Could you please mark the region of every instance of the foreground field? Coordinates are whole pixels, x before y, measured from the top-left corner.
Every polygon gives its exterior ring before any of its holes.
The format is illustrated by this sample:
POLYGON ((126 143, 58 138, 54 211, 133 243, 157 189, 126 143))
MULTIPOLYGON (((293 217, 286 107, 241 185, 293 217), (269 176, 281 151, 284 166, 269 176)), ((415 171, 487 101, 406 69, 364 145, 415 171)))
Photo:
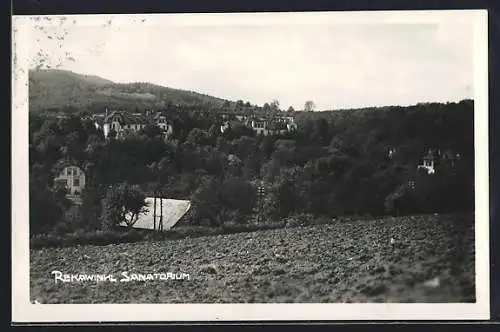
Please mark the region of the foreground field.
POLYGON ((475 302, 474 261, 474 224, 472 216, 420 216, 349 222, 246 233, 144 243, 31 250, 30 278, 31 299, 46 303, 139 303, 306 302, 475 302), (112 274, 117 281, 90 281, 56 282, 51 272, 56 270, 68 274, 112 274), (168 272, 189 274, 189 279, 173 280, 168 275, 167 280, 125 281, 122 272, 141 274, 159 274, 168 272), (396 239, 394 246, 390 242, 391 236, 396 239))

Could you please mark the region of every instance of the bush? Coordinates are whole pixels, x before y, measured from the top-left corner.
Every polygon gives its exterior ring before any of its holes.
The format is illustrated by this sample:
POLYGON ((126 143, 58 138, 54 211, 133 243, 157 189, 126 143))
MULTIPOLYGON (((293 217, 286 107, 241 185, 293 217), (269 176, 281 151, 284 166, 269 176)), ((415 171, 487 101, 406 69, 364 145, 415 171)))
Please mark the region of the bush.
POLYGON ((57 247, 62 246, 62 237, 61 235, 53 234, 36 234, 30 238, 30 247, 31 249, 35 249, 45 247, 57 247))
POLYGON ((300 214, 294 215, 289 217, 285 219, 285 225, 288 227, 304 226, 313 224, 313 223, 315 219, 313 215, 311 214, 306 213, 302 213, 300 214))
POLYGON ((60 221, 62 222, 58 222, 54 227, 51 233, 57 235, 63 235, 71 232, 71 228, 70 227, 66 221, 60 221))
POLYGON ((74 205, 64 212, 64 222, 69 231, 75 231, 84 227, 83 221, 81 213, 81 207, 77 206, 78 205, 74 205))
POLYGON ((105 231, 99 230, 97 231, 87 232, 80 230, 75 232, 63 235, 53 234, 40 234, 33 236, 30 240, 30 248, 35 249, 45 247, 63 247, 81 245, 102 245, 137 242, 143 240, 145 237, 140 233, 135 230, 131 230, 126 232, 112 231, 105 231))
POLYGON ((330 217, 325 216, 321 216, 317 218, 315 218, 312 222, 312 224, 317 225, 328 224, 332 223, 337 219, 330 217))

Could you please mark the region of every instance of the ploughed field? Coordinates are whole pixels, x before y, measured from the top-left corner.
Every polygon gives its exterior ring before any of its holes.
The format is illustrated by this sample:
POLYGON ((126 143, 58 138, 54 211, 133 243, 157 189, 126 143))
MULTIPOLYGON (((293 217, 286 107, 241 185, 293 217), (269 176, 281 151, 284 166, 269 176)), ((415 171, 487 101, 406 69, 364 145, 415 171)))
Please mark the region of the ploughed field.
POLYGON ((472 215, 448 216, 427 215, 423 216, 390 218, 367 221, 334 222, 330 224, 233 234, 129 244, 38 249, 30 251, 30 299, 45 303, 156 303, 333 302, 475 302, 474 223, 472 215), (65 274, 86 275, 87 281, 75 276, 71 282, 56 281, 52 271, 59 271, 65 274), (94 276, 91 281, 92 275, 112 275, 115 281, 94 276), (395 243, 391 244, 390 238, 395 237, 395 243))

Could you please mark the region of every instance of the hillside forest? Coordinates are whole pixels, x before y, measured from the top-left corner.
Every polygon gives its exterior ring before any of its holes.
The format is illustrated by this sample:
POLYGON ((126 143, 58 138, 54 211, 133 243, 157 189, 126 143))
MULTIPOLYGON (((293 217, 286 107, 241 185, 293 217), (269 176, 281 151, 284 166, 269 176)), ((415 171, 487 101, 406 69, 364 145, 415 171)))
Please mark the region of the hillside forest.
POLYGON ((472 211, 474 207, 474 105, 471 99, 456 103, 430 103, 404 107, 400 106, 319 112, 295 112, 298 131, 274 136, 256 136, 252 130, 242 125, 220 133, 221 117, 215 112, 174 112, 166 106, 161 110, 173 124, 174 134, 165 140, 154 127, 147 127, 137 134, 122 140, 106 139, 90 120, 75 112, 64 118, 49 117, 37 112, 29 112, 30 234, 100 230, 110 222, 105 203, 117 186, 131 186, 146 196, 157 190, 163 197, 192 200, 192 207, 185 220, 190 224, 214 227, 229 223, 234 224, 256 223, 255 212, 257 207, 263 217, 258 223, 272 222, 303 215, 306 220, 322 217, 402 215, 472 211), (82 195, 82 205, 75 211, 60 189, 54 187, 54 178, 66 165, 77 165, 86 173, 87 185, 82 195), (436 156, 436 171, 433 175, 416 167, 429 151, 441 151, 436 156), (266 189, 261 201, 257 195, 258 184, 266 189))

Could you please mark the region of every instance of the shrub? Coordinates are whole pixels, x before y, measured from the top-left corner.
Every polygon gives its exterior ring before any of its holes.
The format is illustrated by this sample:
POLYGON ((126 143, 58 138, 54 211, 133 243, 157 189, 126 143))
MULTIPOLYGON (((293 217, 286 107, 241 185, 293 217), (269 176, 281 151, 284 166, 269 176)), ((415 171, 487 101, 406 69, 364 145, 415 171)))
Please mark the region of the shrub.
POLYGON ((62 222, 58 222, 54 227, 51 232, 51 234, 59 235, 63 235, 71 232, 71 228, 66 221, 60 221, 62 222))
POLYGON ((124 221, 130 229, 137 222, 139 215, 147 211, 144 193, 136 186, 132 186, 126 183, 123 183, 116 186, 109 187, 104 200, 103 218, 102 218, 104 230, 112 230, 119 226, 124 221))
POLYGON ((81 230, 63 235, 53 234, 40 234, 33 236, 30 240, 30 245, 32 249, 47 247, 61 247, 81 245, 102 245, 137 242, 143 240, 145 237, 140 233, 134 230, 126 231, 128 232, 112 231, 107 231, 97 230, 99 231, 86 232, 82 230, 81 230))
POLYGON ((206 221, 212 226, 220 226, 228 221, 245 222, 251 214, 256 200, 256 190, 250 183, 236 179, 230 179, 222 181, 211 179, 197 190, 193 196, 193 218, 201 222, 206 221))
POLYGON ((102 185, 97 187, 87 187, 82 193, 82 204, 80 207, 80 215, 82 227, 87 230, 96 230, 101 228, 102 224, 101 220, 103 203, 102 201, 106 194, 106 190, 102 185))
POLYGON ((63 217, 65 205, 64 198, 61 198, 42 184, 41 184, 36 181, 30 181, 29 193, 30 233, 32 234, 48 232, 64 219, 63 217))
POLYGON ((312 222, 312 224, 319 225, 324 224, 328 224, 332 223, 335 219, 331 217, 323 216, 319 216, 321 217, 315 218, 312 222))
POLYGON ((64 227, 66 232, 71 232, 80 229, 84 228, 84 225, 81 213, 80 207, 75 205, 72 205, 69 209, 65 211, 63 218, 64 222, 63 221, 64 227))
POLYGON ((32 236, 30 240, 30 247, 31 249, 35 249, 45 247, 54 247, 61 246, 62 244, 62 236, 54 234, 37 234, 33 236, 32 236))
POLYGON ((303 226, 312 224, 315 218, 312 214, 300 213, 302 214, 297 214, 289 217, 285 219, 286 226, 289 227, 303 226))

